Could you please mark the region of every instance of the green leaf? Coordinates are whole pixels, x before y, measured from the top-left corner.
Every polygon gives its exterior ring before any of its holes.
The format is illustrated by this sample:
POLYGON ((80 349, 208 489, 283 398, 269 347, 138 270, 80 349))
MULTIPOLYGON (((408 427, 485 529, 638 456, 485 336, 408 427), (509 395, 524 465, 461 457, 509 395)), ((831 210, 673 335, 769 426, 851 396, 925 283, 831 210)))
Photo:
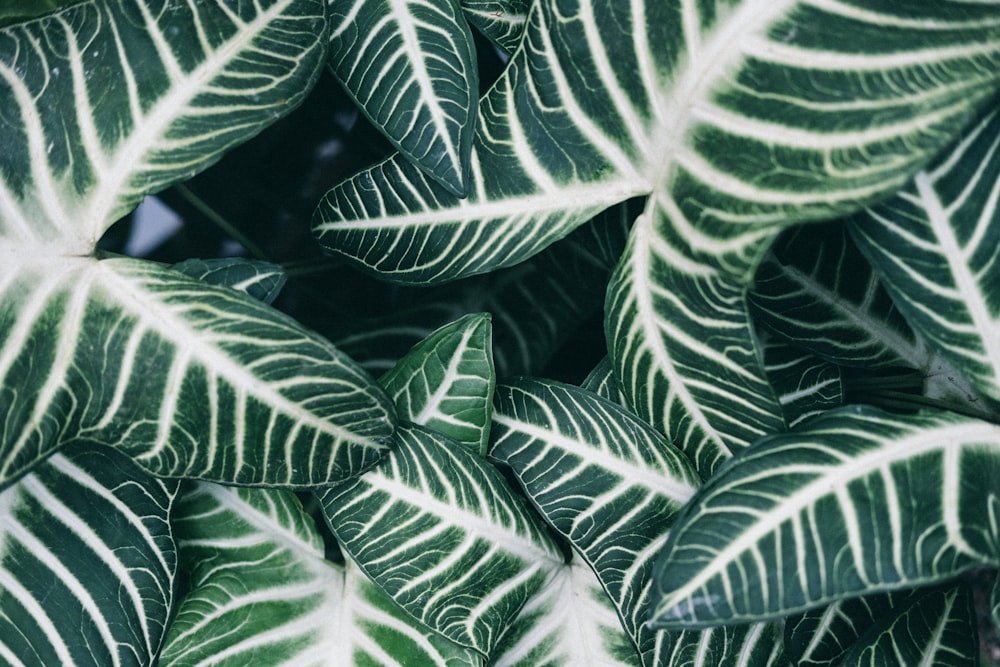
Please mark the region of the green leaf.
POLYGON ((965 585, 950 584, 932 589, 905 590, 840 600, 825 608, 815 609, 788 619, 785 626, 785 649, 796 665, 803 667, 832 667, 836 665, 859 664, 861 656, 877 654, 884 657, 874 659, 874 664, 939 664, 945 657, 934 658, 942 648, 949 646, 966 661, 978 652, 975 642, 975 627, 967 627, 973 618, 965 585), (894 654, 884 663, 887 647, 894 654), (929 633, 936 636, 929 646, 926 641, 929 633), (957 626, 944 633, 950 623, 957 626), (961 599, 950 599, 956 595, 961 599))
POLYGON ((461 0, 461 7, 469 23, 478 29, 495 44, 508 53, 513 53, 519 44, 524 31, 531 4, 530 0, 461 0))
POLYGON ((771 341, 764 346, 764 362, 768 378, 775 390, 784 415, 789 427, 793 427, 810 417, 844 404, 844 384, 841 369, 809 353, 778 341, 771 341))
POLYGON ((644 627, 653 565, 674 517, 702 482, 689 461, 654 430, 618 406, 579 388, 548 381, 524 379, 498 387, 495 395, 494 424, 490 457, 510 468, 532 502, 552 526, 569 541, 596 573, 622 617, 624 626, 642 653, 650 652, 655 639, 644 627))
POLYGON ((293 493, 267 489, 234 489, 201 482, 183 493, 174 513, 182 569, 186 569, 191 587, 182 599, 165 644, 160 665, 266 665, 315 664, 352 666, 362 664, 475 666, 481 663, 475 652, 461 648, 417 624, 363 576, 350 561, 341 566, 325 560, 322 539, 293 493))
POLYGON ((904 365, 917 369, 928 369, 930 360, 925 341, 917 338, 893 303, 877 275, 851 240, 842 221, 794 228, 780 237, 758 269, 749 300, 755 320, 786 342, 799 346, 826 360, 839 365, 873 368, 904 365))
POLYGON ((658 667, 715 667, 724 665, 735 667, 785 667, 790 664, 783 651, 780 628, 777 623, 761 623, 752 625, 724 626, 673 633, 663 632, 658 633, 658 667))
POLYGON ((831 411, 806 423, 804 430, 770 437, 750 448, 703 486, 674 526, 656 570, 657 591, 651 617, 656 627, 687 628, 774 618, 853 596, 941 582, 978 564, 996 562, 995 531, 989 508, 994 481, 1000 472, 1000 426, 952 413, 933 411, 897 416, 873 408, 849 407, 831 411))
POLYGON ((320 496, 327 520, 343 549, 349 553, 362 570, 412 616, 460 645, 471 647, 486 657, 532 595, 540 589, 564 559, 559 550, 522 499, 511 491, 499 473, 481 458, 446 437, 418 426, 406 425, 397 430, 397 444, 378 467, 353 481, 335 486, 320 496))
POLYGON ((0 379, 6 413, 0 451, 0 484, 13 478, 65 443, 81 441, 113 446, 135 458, 146 469, 158 475, 192 477, 248 485, 312 486, 352 476, 373 465, 390 442, 395 420, 393 406, 375 382, 326 341, 254 299, 232 289, 211 286, 147 262, 125 259, 63 259, 24 268, 0 285, 0 379))
POLYGON ((997 221, 996 205, 1000 192, 1000 116, 993 112, 976 125, 953 147, 894 198, 855 216, 852 231, 862 250, 883 275, 894 300, 908 321, 980 392, 993 399, 1000 400, 1000 301, 995 287, 1000 279, 1000 264, 996 261, 1000 246, 1000 225, 997 221))
POLYGON ((0 145, 6 146, 0 165, 0 252, 3 256, 33 254, 73 256, 90 254, 103 231, 148 195, 195 173, 299 104, 319 73, 324 55, 325 0, 273 0, 233 6, 200 0, 164 9, 162 0, 113 2, 90 0, 41 19, 5 28, 0 35, 0 145))
POLYGON ((457 0, 353 0, 331 4, 330 68, 365 114, 403 154, 443 188, 457 196, 465 195, 468 180, 469 163, 478 99, 478 73, 474 42, 457 0))
POLYGON ((194 278, 210 284, 229 287, 246 293, 264 303, 271 304, 278 295, 287 280, 287 275, 280 266, 267 262, 237 258, 206 259, 191 259, 175 264, 171 268, 194 278))
POLYGON ((557 568, 554 575, 538 593, 527 603, 509 631, 504 636, 489 662, 492 667, 535 667, 539 665, 608 665, 635 666, 640 664, 639 656, 624 630, 613 605, 591 569, 578 559, 557 568))
POLYGON ((489 314, 482 313, 468 315, 434 332, 413 348, 410 353, 379 380, 394 401, 401 418, 419 424, 446 436, 480 456, 485 454, 488 437, 495 379, 491 349, 492 332, 489 314))
POLYGON ((589 391, 604 399, 628 409, 631 409, 619 388, 614 373, 614 369, 610 358, 604 357, 585 378, 580 385, 582 389, 589 391))
POLYGON ((154 663, 171 611, 176 565, 174 541, 168 519, 178 483, 150 478, 123 456, 106 448, 75 447, 53 456, 0 495, 0 663, 15 665, 149 665, 154 663))
POLYGON ((883 664, 900 664, 904 665, 923 664, 962 667, 972 664, 979 651, 979 646, 971 593, 966 585, 957 585, 947 589, 930 591, 917 596, 909 606, 889 622, 885 619, 864 633, 863 637, 848 651, 839 664, 845 666, 883 664))

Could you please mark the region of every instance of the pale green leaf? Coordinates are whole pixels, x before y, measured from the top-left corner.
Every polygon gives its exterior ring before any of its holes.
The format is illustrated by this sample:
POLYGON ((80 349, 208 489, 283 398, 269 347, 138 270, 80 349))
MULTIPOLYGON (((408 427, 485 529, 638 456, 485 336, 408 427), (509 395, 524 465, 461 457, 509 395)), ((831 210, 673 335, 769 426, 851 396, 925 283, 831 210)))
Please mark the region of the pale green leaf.
POLYGON ((489 313, 468 315, 430 334, 379 380, 395 403, 400 418, 419 424, 445 435, 478 455, 485 454, 488 437, 495 379, 492 355, 492 331, 489 313))
POLYGON ((657 589, 651 616, 656 627, 687 628, 773 618, 824 605, 847 597, 941 582, 979 564, 996 562, 995 530, 989 509, 1000 465, 1000 426, 940 410, 897 416, 873 408, 846 407, 812 419, 799 431, 764 439, 724 467, 699 490, 673 528, 656 570, 657 589))
POLYGON ((121 454, 105 448, 73 447, 54 455, 0 494, 0 663, 7 665, 75 665, 144 667, 153 663, 165 633, 172 606, 177 554, 168 519, 178 483, 151 478, 121 454))
POLYGON ((644 624, 652 583, 651 570, 674 518, 702 482, 687 459, 654 430, 618 406, 580 388, 549 381, 522 379, 512 384, 499 386, 495 394, 494 423, 490 457, 509 467, 533 503, 552 526, 567 539, 593 569, 621 615, 624 626, 642 654, 652 651, 655 640, 644 624))
POLYGON ((371 579, 411 615, 457 643, 487 656, 533 594, 538 591, 562 562, 564 557, 524 501, 510 490, 502 476, 484 460, 444 436, 417 426, 406 425, 397 429, 397 443, 378 467, 350 482, 337 485, 320 496, 328 522, 342 547, 371 579))
POLYGON ((1000 196, 1000 116, 993 112, 976 125, 950 150, 925 171, 918 173, 911 184, 895 197, 856 216, 852 230, 863 251, 882 274, 897 306, 913 327, 919 331, 941 355, 971 381, 976 390, 995 400, 1000 400, 1000 295, 996 287, 1000 278, 1000 226, 996 207, 1000 196))
POLYGON ((593 667, 637 667, 641 664, 639 656, 624 630, 614 607, 593 571, 578 558, 556 569, 550 580, 524 607, 509 631, 505 634, 489 662, 491 667, 538 667, 542 666, 593 667))
POLYGON ((375 382, 329 343, 278 312, 233 289, 211 286, 147 262, 125 259, 67 259, 21 266, 0 283, 0 393, 7 408, 0 443, 0 480, 8 481, 65 443, 82 441, 115 446, 156 475, 193 477, 247 485, 313 486, 355 475, 374 464, 390 442, 396 416, 391 403, 375 382))
POLYGON ((285 491, 262 489, 235 489, 200 482, 182 494, 174 516, 181 562, 190 582, 169 632, 160 662, 165 667, 172 665, 322 665, 332 667, 352 667, 360 664, 379 665, 478 666, 481 661, 473 651, 461 648, 416 623, 362 575, 350 561, 341 566, 325 560, 322 538, 294 495, 285 491))
POLYGON ((457 0, 350 0, 331 4, 330 68, 364 113, 406 157, 448 191, 460 196, 466 192, 479 85, 475 48, 469 28, 457 0))

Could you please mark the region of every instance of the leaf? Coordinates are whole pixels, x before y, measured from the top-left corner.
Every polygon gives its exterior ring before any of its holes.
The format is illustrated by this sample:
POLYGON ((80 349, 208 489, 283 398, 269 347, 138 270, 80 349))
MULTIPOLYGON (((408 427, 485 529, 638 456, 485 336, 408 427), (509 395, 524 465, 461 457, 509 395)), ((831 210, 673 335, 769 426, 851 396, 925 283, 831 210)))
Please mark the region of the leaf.
POLYGON ((410 353, 379 380, 393 399, 401 418, 419 424, 448 437, 480 456, 485 454, 488 436, 495 378, 491 348, 492 332, 489 313, 468 315, 434 332, 413 348, 410 353))
POLYGON ((689 461, 650 427, 613 404, 579 388, 550 381, 523 379, 509 385, 500 385, 495 394, 494 423, 490 457, 510 468, 530 499, 556 531, 567 538, 586 563, 592 567, 622 617, 625 628, 642 654, 650 651, 654 637, 643 629, 651 583, 651 568, 674 517, 701 482, 689 461))
POLYGON ((937 583, 996 557, 988 506, 1000 462, 1000 426, 948 412, 928 411, 910 415, 894 415, 872 408, 847 406, 813 419, 801 431, 769 437, 746 451, 701 488, 675 524, 656 569, 657 586, 651 620, 659 628, 690 628, 779 617, 853 596, 937 583))
POLYGON ((975 618, 970 591, 966 586, 960 585, 944 590, 936 590, 917 596, 913 604, 889 623, 882 623, 865 634, 863 638, 848 651, 840 665, 898 664, 928 664, 959 667, 970 664, 970 658, 978 653, 979 649, 975 618))
POLYGON ((499 473, 479 457, 441 435, 412 424, 398 428, 396 445, 378 467, 353 481, 334 486, 320 496, 326 518, 340 545, 373 581, 412 616, 453 641, 487 656, 521 609, 563 561, 560 551, 525 504, 508 488, 499 473))
POLYGON ((323 559, 323 540, 293 494, 277 490, 228 488, 201 482, 184 493, 176 509, 175 522, 182 565, 188 572, 191 589, 184 595, 166 641, 160 665, 266 665, 313 664, 350 666, 360 664, 399 665, 478 665, 480 661, 473 651, 462 649, 418 625, 358 572, 350 560, 341 567, 323 559))
POLYGON ((640 664, 638 654, 625 633, 614 607, 591 569, 578 559, 557 568, 553 577, 526 605, 510 630, 504 636, 489 662, 492 667, 535 667, 539 665, 606 666, 618 665, 631 666, 640 664))
POLYGON ((776 392, 789 427, 793 427, 810 417, 844 404, 844 382, 841 368, 777 340, 764 345, 764 358, 767 375, 776 392))
MULTIPOLYGON (((795 664, 804 667, 820 667, 849 664, 848 654, 856 664, 864 653, 879 653, 894 645, 898 647, 889 662, 902 664, 929 663, 938 648, 915 644, 909 633, 921 634, 929 631, 933 633, 950 623, 962 624, 958 617, 948 618, 957 611, 966 615, 966 623, 972 618, 966 595, 953 584, 931 589, 905 590, 840 600, 825 608, 815 609, 787 620, 785 628, 785 648, 795 664), (964 596, 965 610, 957 608, 949 598, 956 593, 964 596), (910 653, 909 659, 902 658, 905 653, 910 653)), ((966 644, 975 637, 975 628, 964 628, 964 636, 959 639, 959 633, 951 632, 950 637, 959 644, 966 644)), ((968 645, 969 650, 958 653, 967 659, 979 649, 968 645)))
POLYGON ((995 400, 1000 399, 1000 304, 995 287, 1000 277, 997 255, 1000 244, 1000 226, 995 220, 1000 184, 1000 116, 993 112, 969 130, 961 140, 929 168, 917 174, 911 184, 894 198, 855 216, 852 231, 863 252, 881 273, 900 311, 943 357, 971 381, 978 391, 995 400))
POLYGON ((617 384, 612 363, 608 357, 604 357, 586 377, 580 385, 582 389, 589 391, 608 401, 619 405, 627 410, 631 409, 621 392, 617 384))
POLYGON ((297 106, 319 73, 325 51, 319 36, 325 32, 325 0, 273 0, 233 6, 200 0, 182 5, 164 4, 164 0, 113 2, 90 0, 37 20, 8 27, 0 33, 0 133, 0 144, 6 147, 0 166, 0 252, 4 254, 89 255, 101 233, 146 196, 209 166, 231 147, 255 135, 262 127, 297 106))
POLYGON ((442 187, 458 196, 464 196, 467 187, 469 162, 478 98, 478 73, 474 42, 457 0, 354 0, 349 3, 331 3, 330 68, 365 114, 403 154, 442 187))
POLYGON ((924 341, 917 338, 893 303, 877 275, 851 240, 842 221, 794 228, 780 237, 758 269, 749 301, 755 320, 787 342, 807 349, 814 354, 835 364, 871 368, 903 365, 917 369, 927 369, 931 358, 924 341))
POLYGON ((355 475, 375 463, 390 441, 396 415, 387 397, 372 380, 326 341, 303 329, 291 319, 232 289, 210 286, 150 263, 130 259, 63 260, 23 268, 0 286, 0 375, 6 409, 0 462, 0 481, 8 481, 65 443, 81 441, 114 446, 153 473, 166 476, 187 476, 247 485, 313 486, 355 475))
POLYGON ((210 284, 229 287, 246 293, 263 303, 271 304, 278 295, 287 280, 287 275, 280 266, 267 262, 235 258, 210 259, 209 260, 191 259, 183 261, 170 267, 175 270, 210 284))
POLYGON ((105 448, 74 447, 54 455, 0 494, 0 662, 17 665, 148 665, 154 663, 171 611, 176 565, 175 543, 168 520, 177 484, 149 477, 122 455, 105 448))
POLYGON ((514 53, 523 35, 531 2, 528 0, 461 0, 462 9, 468 21, 495 44, 508 53, 514 53))
POLYGON ((661 667, 714 667, 723 665, 737 667, 786 667, 789 662, 783 651, 780 629, 778 623, 761 623, 752 625, 724 626, 674 633, 658 632, 658 660, 655 664, 661 667))

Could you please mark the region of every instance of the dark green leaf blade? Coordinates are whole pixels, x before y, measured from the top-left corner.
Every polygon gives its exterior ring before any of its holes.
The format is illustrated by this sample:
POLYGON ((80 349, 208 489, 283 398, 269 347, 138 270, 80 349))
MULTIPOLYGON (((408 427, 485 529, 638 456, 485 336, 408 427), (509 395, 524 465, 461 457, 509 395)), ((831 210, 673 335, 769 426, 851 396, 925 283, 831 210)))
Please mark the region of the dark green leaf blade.
POLYGON ((401 419, 411 421, 443 434, 480 456, 485 454, 491 416, 495 378, 492 354, 492 331, 490 314, 480 313, 468 315, 432 333, 417 345, 379 380, 395 403, 401 419))
POLYGON ((328 523, 341 544, 363 571, 399 605, 421 622, 459 644, 487 656, 525 604, 563 562, 562 554, 525 502, 508 488, 502 476, 485 460, 439 434, 415 425, 400 425, 395 446, 378 467, 352 481, 331 488, 320 496, 328 523))
POLYGON ((656 570, 657 592, 651 618, 659 628, 698 627, 778 617, 853 596, 940 582, 996 557, 988 509, 989 494, 1000 471, 1000 426, 939 410, 896 416, 873 408, 846 407, 810 420, 800 431, 767 438, 742 454, 701 488, 672 531, 656 570))
POLYGON ((331 69, 365 114, 407 158, 451 193, 461 197, 466 193, 470 157, 478 100, 478 73, 474 42, 457 0, 407 0, 400 2, 385 0, 352 0, 331 4, 331 46, 328 60, 331 69))
POLYGON ((6 664, 39 665, 130 665, 140 667, 154 663, 171 613, 177 556, 169 518, 177 483, 152 478, 121 454, 105 448, 74 447, 53 456, 0 494, 0 661, 6 664))

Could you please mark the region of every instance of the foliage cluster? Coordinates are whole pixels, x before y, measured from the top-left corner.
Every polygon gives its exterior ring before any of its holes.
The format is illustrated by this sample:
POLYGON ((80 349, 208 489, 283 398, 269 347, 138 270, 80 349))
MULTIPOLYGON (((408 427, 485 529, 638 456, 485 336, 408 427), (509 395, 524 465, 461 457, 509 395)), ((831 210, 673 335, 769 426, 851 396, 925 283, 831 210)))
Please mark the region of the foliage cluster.
MULTIPOLYGON (((2 664, 700 665, 975 664, 980 660, 972 577, 990 577, 1000 558, 1000 2, 900 0, 87 0, 67 4, 11 2, 0 13, 0 656, 2 664), (135 252, 132 210, 154 192, 186 219, 182 231, 154 253, 135 252), (222 232, 238 239, 250 258, 223 257, 222 232)), ((988 625, 1000 624, 1000 586, 978 605, 988 625)))

